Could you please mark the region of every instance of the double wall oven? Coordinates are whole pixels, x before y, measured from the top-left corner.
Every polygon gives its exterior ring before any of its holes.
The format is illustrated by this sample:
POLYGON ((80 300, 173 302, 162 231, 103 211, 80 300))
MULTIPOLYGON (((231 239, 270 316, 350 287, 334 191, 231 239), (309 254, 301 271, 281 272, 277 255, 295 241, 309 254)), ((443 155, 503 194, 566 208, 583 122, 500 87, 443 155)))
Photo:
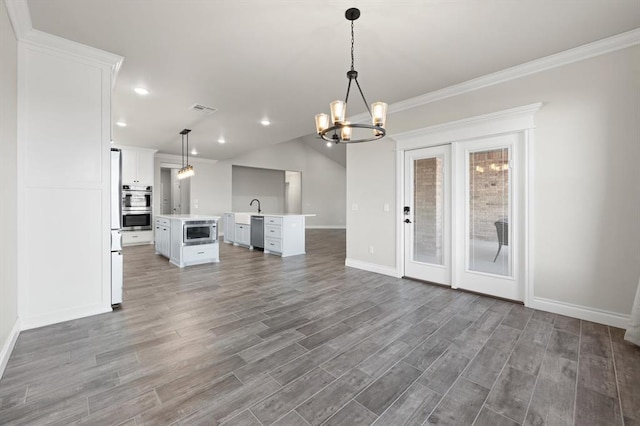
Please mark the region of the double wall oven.
POLYGON ((122 230, 152 230, 152 186, 145 186, 123 185, 122 190, 122 230))

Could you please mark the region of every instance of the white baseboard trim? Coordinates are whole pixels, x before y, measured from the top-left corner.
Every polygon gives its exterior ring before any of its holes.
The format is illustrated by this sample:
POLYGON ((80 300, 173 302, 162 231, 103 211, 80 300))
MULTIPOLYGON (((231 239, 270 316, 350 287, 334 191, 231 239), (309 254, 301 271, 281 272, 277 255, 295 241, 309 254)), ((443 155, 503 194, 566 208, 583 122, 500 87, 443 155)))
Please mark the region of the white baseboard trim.
POLYGON ((398 274, 397 269, 393 267, 385 266, 380 265, 346 258, 345 261, 346 266, 367 271, 389 276, 396 278, 400 278, 398 274))
POLYGON ((346 226, 344 225, 340 226, 340 225, 316 225, 312 226, 306 226, 306 229, 346 229, 346 226))
POLYGON ((604 310, 552 300, 538 297, 534 297, 529 306, 531 308, 581 319, 624 329, 628 327, 630 316, 604 310))
POLYGON ((21 318, 21 329, 22 331, 41 327, 67 321, 108 312, 113 312, 110 303, 108 306, 98 305, 94 305, 68 310, 58 311, 28 318, 21 318))
POLYGON ((0 352, 0 379, 1 379, 5 370, 7 364, 16 342, 20 332, 20 320, 21 319, 17 318, 7 340, 4 344, 0 352))

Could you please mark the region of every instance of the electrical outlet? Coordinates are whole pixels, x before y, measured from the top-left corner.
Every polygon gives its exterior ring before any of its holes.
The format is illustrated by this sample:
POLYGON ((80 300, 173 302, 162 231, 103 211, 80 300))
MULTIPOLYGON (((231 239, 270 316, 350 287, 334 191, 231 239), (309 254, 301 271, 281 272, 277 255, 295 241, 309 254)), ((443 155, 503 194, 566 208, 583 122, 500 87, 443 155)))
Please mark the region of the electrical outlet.
POLYGON ((390 211, 390 207, 389 203, 385 203, 383 207, 384 212, 388 212, 390 211))

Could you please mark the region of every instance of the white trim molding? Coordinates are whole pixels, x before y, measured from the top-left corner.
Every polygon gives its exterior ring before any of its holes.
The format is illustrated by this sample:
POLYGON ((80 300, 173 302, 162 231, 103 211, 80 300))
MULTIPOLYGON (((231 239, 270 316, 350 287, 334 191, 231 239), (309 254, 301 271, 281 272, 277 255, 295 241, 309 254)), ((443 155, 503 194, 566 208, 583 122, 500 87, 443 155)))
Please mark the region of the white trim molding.
POLYGON ((529 307, 540 310, 594 322, 624 329, 628 327, 630 316, 604 310, 544 298, 538 297, 534 297, 530 302, 529 307))
POLYGON ((4 345, 0 351, 0 379, 1 379, 5 370, 10 356, 12 352, 19 335, 20 331, 20 319, 16 318, 14 325, 12 328, 4 345))
POLYGON ((345 261, 345 266, 346 266, 371 272, 389 276, 396 278, 401 278, 398 272, 397 268, 375 264, 347 258, 345 261))

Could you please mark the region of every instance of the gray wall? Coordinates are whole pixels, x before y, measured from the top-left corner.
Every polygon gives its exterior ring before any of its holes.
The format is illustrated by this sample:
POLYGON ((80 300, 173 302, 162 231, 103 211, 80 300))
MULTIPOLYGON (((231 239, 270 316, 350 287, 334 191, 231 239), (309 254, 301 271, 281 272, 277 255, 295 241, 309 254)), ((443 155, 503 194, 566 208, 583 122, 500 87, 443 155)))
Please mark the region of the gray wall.
POLYGON ((347 148, 347 258, 396 269, 396 215, 383 212, 381 206, 386 203, 396 204, 396 172, 393 134, 539 102, 545 103, 535 116, 534 171, 534 247, 534 297, 584 308, 626 315, 630 314, 640 270, 640 80, 640 47, 636 46, 481 89, 392 114, 388 121, 390 138, 382 144, 363 144, 347 148), (375 245, 374 255, 367 252, 368 245, 375 245), (351 209, 353 203, 359 204, 358 212, 351 209))
POLYGON ((0 1, 0 201, 0 259, 0 378, 4 369, 4 365, 9 355, 8 351, 12 336, 11 332, 18 319, 17 262, 17 186, 16 182, 17 162, 17 41, 7 14, 5 3, 0 1))
POLYGON ((251 200, 255 198, 259 200, 263 212, 272 213, 283 213, 285 204, 285 171, 239 166, 232 166, 232 209, 236 212, 257 212, 258 204, 254 202, 253 206, 250 205, 251 200))

